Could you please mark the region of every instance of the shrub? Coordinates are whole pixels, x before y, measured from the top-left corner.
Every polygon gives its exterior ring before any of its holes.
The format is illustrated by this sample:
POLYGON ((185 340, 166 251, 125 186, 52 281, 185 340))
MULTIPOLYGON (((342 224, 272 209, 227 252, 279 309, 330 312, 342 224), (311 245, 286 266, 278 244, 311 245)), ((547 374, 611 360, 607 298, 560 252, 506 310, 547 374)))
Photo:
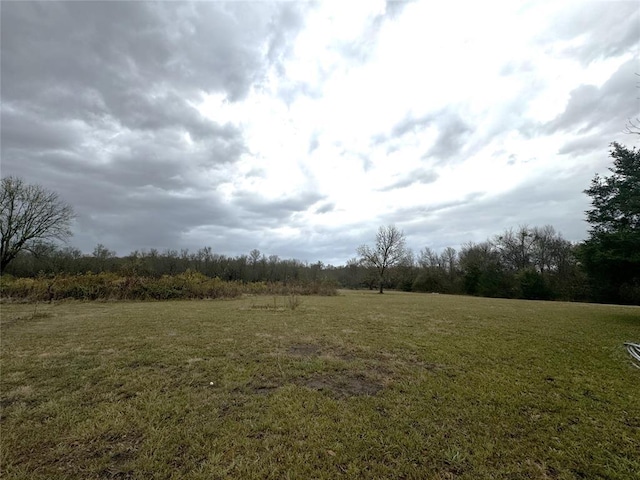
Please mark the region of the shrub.
POLYGON ((75 275, 60 275, 53 277, 40 276, 36 278, 15 278, 7 275, 3 276, 0 285, 0 298, 28 301, 46 301, 67 299, 84 300, 149 300, 234 298, 243 294, 266 295, 335 295, 337 291, 334 283, 327 281, 288 284, 280 283, 244 283, 237 281, 224 281, 216 277, 210 278, 200 273, 187 270, 186 272, 174 276, 167 275, 157 278, 146 276, 124 276, 113 273, 90 273, 75 275))

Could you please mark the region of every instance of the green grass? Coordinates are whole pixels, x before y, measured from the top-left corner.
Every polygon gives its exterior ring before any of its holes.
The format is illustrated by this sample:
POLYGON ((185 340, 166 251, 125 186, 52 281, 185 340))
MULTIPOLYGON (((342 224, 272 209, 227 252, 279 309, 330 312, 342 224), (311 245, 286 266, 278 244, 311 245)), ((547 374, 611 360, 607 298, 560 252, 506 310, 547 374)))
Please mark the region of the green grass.
POLYGON ((1 416, 2 477, 6 479, 103 478, 177 479, 254 478, 504 478, 590 478, 631 479, 640 469, 640 370, 633 367, 623 342, 640 340, 640 308, 488 299, 423 294, 344 292, 335 297, 304 297, 293 309, 287 297, 246 297, 238 300, 104 303, 10 304, 1 305, 1 416))

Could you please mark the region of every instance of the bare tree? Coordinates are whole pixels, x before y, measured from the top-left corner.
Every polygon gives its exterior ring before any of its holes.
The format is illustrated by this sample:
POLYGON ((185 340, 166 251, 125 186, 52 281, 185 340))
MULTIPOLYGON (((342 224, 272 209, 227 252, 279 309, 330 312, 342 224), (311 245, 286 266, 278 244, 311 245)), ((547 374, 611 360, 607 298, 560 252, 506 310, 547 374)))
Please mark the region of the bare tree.
POLYGON ((374 249, 367 245, 360 246, 357 250, 361 263, 366 267, 376 269, 379 277, 379 293, 383 293, 383 288, 385 277, 389 268, 398 264, 406 257, 405 240, 404 233, 392 225, 385 227, 381 225, 376 236, 376 244, 374 249))
POLYGON ((418 263, 421 268, 443 268, 442 261, 441 257, 429 247, 424 247, 419 253, 418 259, 418 263))
MULTIPOLYGON (((635 118, 629 118, 623 132, 627 134, 640 135, 640 116, 635 118)), ((636 86, 640 89, 640 81, 638 81, 636 86)), ((640 77, 640 74, 636 73, 635 75, 640 77)))
POLYGON ((453 277, 457 266, 457 260, 458 256, 456 250, 451 247, 446 247, 444 251, 442 252, 441 256, 443 265, 445 265, 448 273, 450 277, 453 277))
POLYGON ((71 235, 70 224, 75 217, 72 207, 62 201, 56 193, 48 191, 38 185, 29 185, 24 183, 22 179, 15 177, 6 177, 1 180, 0 193, 0 272, 4 270, 19 253, 24 250, 37 255, 36 249, 38 244, 56 239, 63 240, 71 235))
POLYGON ((513 271, 518 271, 531 266, 531 259, 535 238, 533 233, 526 224, 514 232, 512 228, 495 237, 493 243, 499 249, 504 264, 513 271))

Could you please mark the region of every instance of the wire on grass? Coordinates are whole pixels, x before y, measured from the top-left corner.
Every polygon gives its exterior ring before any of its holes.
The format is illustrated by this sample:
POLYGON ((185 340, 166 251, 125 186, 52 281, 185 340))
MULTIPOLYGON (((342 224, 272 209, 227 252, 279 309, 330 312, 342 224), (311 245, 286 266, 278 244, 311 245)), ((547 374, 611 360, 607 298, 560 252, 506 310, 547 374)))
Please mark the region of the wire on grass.
MULTIPOLYGON (((633 358, 639 362, 640 362, 640 344, 627 342, 623 345, 625 345, 629 353, 633 358)), ((639 364, 634 363, 632 364, 638 368, 640 368, 640 364, 639 364)))

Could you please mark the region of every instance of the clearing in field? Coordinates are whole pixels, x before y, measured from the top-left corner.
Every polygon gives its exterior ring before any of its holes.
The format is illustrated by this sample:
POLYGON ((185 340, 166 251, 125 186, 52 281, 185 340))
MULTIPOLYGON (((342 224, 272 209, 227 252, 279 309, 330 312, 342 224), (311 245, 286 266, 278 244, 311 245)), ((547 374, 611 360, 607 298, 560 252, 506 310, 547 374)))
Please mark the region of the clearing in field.
POLYGON ((305 297, 294 308, 287 298, 252 297, 223 301, 21 304, 2 304, 1 328, 2 476, 7 479, 96 478, 444 478, 632 478, 640 469, 640 369, 634 368, 623 342, 640 340, 640 307, 535 302, 399 293, 342 292, 338 297, 305 297))

